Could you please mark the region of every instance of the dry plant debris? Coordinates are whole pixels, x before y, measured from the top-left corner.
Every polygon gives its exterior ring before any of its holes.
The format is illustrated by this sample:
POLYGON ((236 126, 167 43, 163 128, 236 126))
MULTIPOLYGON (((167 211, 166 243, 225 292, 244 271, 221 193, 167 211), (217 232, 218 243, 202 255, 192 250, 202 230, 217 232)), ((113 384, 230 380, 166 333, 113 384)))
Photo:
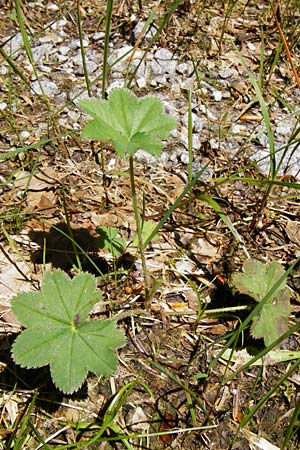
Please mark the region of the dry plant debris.
MULTIPOLYGON (((299 257, 299 183, 298 116, 299 92, 285 54, 279 51, 280 38, 270 5, 265 2, 236 1, 229 12, 229 3, 208 1, 196 2, 183 0, 168 17, 172 1, 135 2, 115 1, 111 25, 111 61, 135 46, 135 54, 112 66, 107 78, 107 87, 120 86, 128 76, 137 95, 157 94, 178 121, 178 130, 167 143, 161 158, 156 161, 140 153, 135 160, 137 192, 140 205, 146 204, 145 219, 158 222, 186 187, 188 168, 188 91, 192 88, 193 146, 194 170, 207 166, 203 176, 175 210, 145 252, 153 293, 150 312, 145 310, 143 301, 144 283, 142 269, 132 242, 136 229, 132 208, 128 163, 117 158, 110 145, 90 144, 81 139, 80 130, 87 120, 77 107, 79 98, 86 93, 80 50, 75 2, 69 1, 21 3, 33 53, 47 99, 43 98, 24 49, 13 4, 0 1, 0 39, 23 75, 22 81, 5 62, 1 54, 0 153, 15 152, 13 156, 0 161, 0 217, 2 229, 0 266, 1 340, 0 360, 1 416, 0 447, 13 448, 11 438, 21 419, 28 413, 35 428, 51 449, 70 444, 76 445, 93 437, 101 425, 110 401, 129 383, 139 381, 115 414, 111 433, 143 435, 167 431, 171 434, 132 439, 131 448, 225 449, 280 448, 299 402, 299 368, 290 374, 238 433, 240 424, 281 378, 288 374, 296 353, 286 362, 274 354, 233 377, 257 346, 246 331, 236 346, 242 352, 247 344, 248 353, 223 354, 216 365, 212 363, 248 313, 246 298, 232 291, 232 275, 240 271, 248 253, 265 264, 275 260, 286 268, 299 257), (118 352, 119 366, 115 376, 107 380, 91 376, 78 395, 63 397, 52 385, 47 369, 26 371, 13 364, 10 355, 11 346, 20 325, 10 310, 10 299, 19 291, 39 291, 43 271, 56 267, 73 276, 78 255, 69 239, 70 231, 77 245, 83 269, 94 272, 101 268, 104 275, 97 279, 104 299, 92 309, 92 319, 116 317, 127 337, 127 345, 118 352), (267 166, 268 145, 262 111, 234 45, 238 48, 249 69, 259 80, 269 111, 279 157, 284 155, 282 168, 265 202, 267 166), (97 246, 98 226, 115 227, 128 246, 121 258, 115 258, 97 246), (148 19, 153 10, 153 30, 167 17, 168 22, 136 72, 137 66, 153 35, 134 28, 148 19), (206 195, 217 203, 242 241, 237 240, 212 205, 202 200, 206 195), (94 429, 82 430, 72 426, 77 422, 94 425, 94 429), (30 410, 34 390, 38 390, 38 400, 30 410)), ((103 55, 105 2, 81 2, 81 17, 85 40, 84 46, 93 95, 101 95, 101 80, 99 76, 103 55)), ((281 23, 295 62, 299 60, 298 37, 299 11, 292 1, 289 8, 280 4, 281 23)), ((297 264, 287 280, 291 299, 290 326, 299 320, 299 268, 297 264)), ((281 344, 281 350, 300 351, 299 334, 297 330, 281 344)), ((23 448, 38 448, 40 441, 28 430, 23 448)), ((299 447, 299 436, 296 432, 288 443, 291 450, 299 447)), ((101 444, 91 444, 85 448, 100 448, 101 444)), ((114 448, 126 448, 121 440, 114 448)))

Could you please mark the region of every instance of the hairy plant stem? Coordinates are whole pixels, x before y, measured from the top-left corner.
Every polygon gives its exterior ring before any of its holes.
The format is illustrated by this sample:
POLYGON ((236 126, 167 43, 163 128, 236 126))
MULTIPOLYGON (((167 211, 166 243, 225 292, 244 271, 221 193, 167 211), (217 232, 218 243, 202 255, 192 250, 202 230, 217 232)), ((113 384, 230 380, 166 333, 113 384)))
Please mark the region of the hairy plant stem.
POLYGON ((145 305, 146 309, 150 309, 151 305, 150 304, 149 285, 148 274, 145 255, 144 253, 144 249, 142 237, 142 230, 140 217, 137 199, 136 192, 134 173, 134 165, 133 156, 129 156, 129 167, 131 188, 132 198, 133 207, 135 216, 136 228, 138 240, 138 249, 140 253, 144 279, 145 287, 145 305))

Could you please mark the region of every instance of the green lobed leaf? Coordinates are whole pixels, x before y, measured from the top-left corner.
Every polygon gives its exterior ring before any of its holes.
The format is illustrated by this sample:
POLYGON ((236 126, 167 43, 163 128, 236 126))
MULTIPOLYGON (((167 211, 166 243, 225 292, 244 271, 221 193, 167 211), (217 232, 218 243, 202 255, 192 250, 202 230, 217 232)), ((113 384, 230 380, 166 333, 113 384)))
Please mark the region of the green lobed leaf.
MULTIPOLYGON (((251 334, 255 339, 263 338, 266 346, 270 345, 283 334, 287 331, 290 312, 289 293, 284 280, 269 299, 264 303, 258 315, 253 318, 251 326, 251 334)), ((259 302, 269 293, 271 289, 285 273, 283 268, 278 262, 274 261, 267 265, 255 260, 249 260, 244 263, 243 268, 244 273, 233 275, 233 283, 240 292, 250 296, 259 302)))
POLYGON ((176 122, 172 117, 163 112, 163 106, 161 100, 156 97, 148 96, 139 99, 134 93, 124 88, 115 88, 111 92, 107 100, 89 99, 81 100, 79 104, 82 109, 93 117, 93 120, 88 123, 83 129, 82 136, 90 139, 108 141, 113 143, 117 152, 121 157, 134 154, 138 149, 142 149, 156 156, 160 154, 162 147, 161 139, 167 138, 171 130, 175 128, 176 122))
MULTIPOLYGON (((253 259, 249 259, 243 264, 243 273, 233 275, 233 284, 241 293, 246 294, 252 297, 258 302, 265 297, 272 287, 284 273, 283 267, 277 261, 272 261, 269 265, 265 265, 259 261, 253 259)), ((284 280, 281 285, 278 287, 277 292, 281 290, 286 286, 284 280)))
POLYGON ((100 226, 96 228, 97 233, 101 235, 97 240, 97 244, 101 249, 106 249, 115 257, 119 256, 124 250, 126 246, 125 241, 117 236, 117 230, 113 227, 100 226))
POLYGON ((265 304, 259 314, 253 318, 251 329, 252 336, 256 339, 263 338, 266 346, 270 345, 277 339, 287 331, 290 313, 290 307, 288 290, 286 289, 280 292, 280 297, 274 297, 272 303, 265 304))
POLYGON ((36 368, 49 364, 52 378, 55 385, 65 393, 71 393, 79 389, 89 370, 97 375, 110 375, 116 370, 117 362, 114 350, 124 345, 125 339, 123 333, 116 328, 115 320, 90 320, 88 317, 91 307, 102 297, 96 289, 96 278, 89 273, 81 273, 72 279, 60 270, 56 269, 44 275, 40 293, 21 293, 12 300, 12 309, 19 321, 27 328, 18 336, 13 345, 12 352, 14 360, 23 367, 36 368))

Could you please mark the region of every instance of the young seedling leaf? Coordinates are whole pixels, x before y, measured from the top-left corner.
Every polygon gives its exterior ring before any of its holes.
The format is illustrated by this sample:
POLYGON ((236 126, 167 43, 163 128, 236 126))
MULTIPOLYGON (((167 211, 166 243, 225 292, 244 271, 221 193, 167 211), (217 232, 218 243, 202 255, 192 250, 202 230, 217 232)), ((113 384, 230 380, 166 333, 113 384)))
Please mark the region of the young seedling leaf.
POLYGON ((113 227, 99 226, 96 230, 100 236, 97 240, 98 246, 103 249, 107 249, 113 256, 113 257, 117 257, 121 255, 124 250, 126 246, 126 242, 117 236, 117 230, 113 227))
POLYGON ((82 135, 86 138, 96 140, 100 140, 112 142, 117 152, 121 157, 134 154, 138 149, 142 149, 156 156, 159 156, 163 145, 161 139, 167 138, 171 130, 175 128, 176 122, 172 117, 163 112, 163 108, 161 100, 156 97, 148 96, 139 99, 134 93, 124 88, 117 88, 112 90, 107 100, 89 99, 81 100, 79 104, 82 109, 94 118, 84 127, 82 135))
POLYGON ((98 376, 105 375, 110 375, 116 370, 117 362, 114 350, 124 345, 125 339, 123 333, 117 329, 115 321, 111 320, 89 320, 88 315, 93 305, 102 298, 97 290, 95 277, 87 273, 80 273, 72 279, 61 270, 57 269, 44 274, 41 291, 37 293, 20 293, 12 300, 12 308, 15 315, 26 328, 16 339, 12 348, 13 358, 18 365, 29 368, 38 368, 49 364, 52 378, 55 385, 65 393, 71 393, 79 389, 83 383, 89 370, 98 376))
MULTIPOLYGON (((290 312, 289 293, 284 280, 278 287, 274 293, 264 304, 258 315, 253 318, 251 329, 252 336, 257 339, 263 338, 266 345, 269 345, 281 336, 287 330, 290 312)), ((245 262, 243 266, 243 273, 233 275, 233 283, 237 290, 242 293, 250 296, 258 302, 267 296, 273 287, 284 274, 284 269, 278 262, 274 261, 267 265, 265 265, 258 261, 252 259, 245 262)))

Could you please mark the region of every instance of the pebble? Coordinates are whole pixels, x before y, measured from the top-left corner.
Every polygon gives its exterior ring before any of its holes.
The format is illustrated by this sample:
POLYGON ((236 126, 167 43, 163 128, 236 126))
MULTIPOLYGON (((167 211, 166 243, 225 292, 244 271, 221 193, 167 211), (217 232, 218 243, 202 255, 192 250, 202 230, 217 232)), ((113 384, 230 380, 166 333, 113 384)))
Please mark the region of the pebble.
POLYGON ((44 78, 45 79, 40 80, 40 82, 36 81, 32 82, 32 92, 33 94, 42 95, 42 89, 47 97, 54 97, 59 93, 59 89, 55 82, 52 81, 48 79, 44 78))
MULTIPOLYGON (((201 117, 200 117, 195 113, 192 112, 192 116, 193 130, 195 132, 200 132, 204 127, 205 129, 205 119, 201 117)), ((185 113, 182 119, 182 121, 186 128, 188 128, 188 113, 185 113)))
POLYGON ((105 33, 103 32, 97 32, 92 36, 92 40, 96 42, 100 40, 104 40, 105 36, 105 33))
POLYGON ((33 59, 35 63, 41 63, 44 58, 47 60, 49 55, 53 48, 53 45, 51 44, 46 43, 32 48, 32 53, 33 59))
POLYGON ((66 55, 70 52, 71 48, 69 46, 63 45, 65 46, 60 46, 58 50, 60 54, 65 56, 66 55))
MULTIPOLYGON (((141 46, 149 45, 151 42, 157 30, 153 25, 150 25, 148 29, 144 35, 141 44, 143 45, 141 46)), ((145 21, 141 21, 136 24, 133 30, 132 35, 134 43, 137 41, 144 28, 146 23, 145 21)))
POLYGON ((185 77, 189 77, 193 74, 194 70, 194 68, 192 62, 183 62, 185 63, 178 64, 176 68, 176 72, 180 74, 180 75, 184 75, 185 77))
MULTIPOLYGON (((130 39, 119 48, 115 48, 117 44, 113 39, 110 43, 108 64, 111 70, 108 80, 107 92, 116 87, 124 87, 126 73, 133 74, 132 85, 140 90, 146 89, 150 86, 155 89, 155 94, 162 99, 166 110, 177 119, 177 129, 172 130, 170 139, 171 145, 163 151, 158 161, 169 167, 188 164, 188 140, 187 92, 193 90, 193 110, 192 114, 193 128, 193 155, 195 167, 202 167, 201 142, 209 141, 212 148, 235 155, 244 136, 253 136, 251 143, 253 151, 252 159, 257 162, 261 171, 265 173, 269 173, 269 143, 264 124, 235 122, 235 118, 227 118, 233 123, 220 141, 218 123, 222 114, 223 102, 233 97, 232 90, 233 85, 237 93, 235 99, 244 96, 245 82, 240 73, 233 67, 225 66, 226 60, 218 68, 214 61, 208 60, 199 82, 196 77, 192 61, 179 61, 177 56, 170 49, 153 47, 151 51, 144 55, 143 45, 148 45, 156 32, 155 26, 150 26, 143 39, 142 46, 133 53, 132 41, 136 42, 146 22, 140 20, 133 28, 131 44, 130 39)), ((48 97, 53 98, 57 105, 64 105, 68 98, 76 105, 80 99, 88 97, 85 88, 79 38, 70 37, 67 26, 70 18, 62 17, 58 20, 48 24, 47 32, 35 37, 32 52, 40 74, 42 87, 48 97), (63 78, 70 87, 63 91, 54 80, 63 78), (55 76, 55 71, 59 71, 59 77, 55 76)), ((275 107, 276 121, 272 124, 275 142, 277 165, 283 156, 283 163, 278 174, 287 173, 297 176, 300 169, 298 143, 292 143, 287 150, 281 149, 287 144, 296 124, 290 111, 275 107)), ((103 31, 98 31, 90 36, 85 35, 83 42, 88 72, 91 76, 91 80, 100 74, 102 55, 102 45, 105 35, 103 31)), ((14 35, 3 37, 3 42, 9 40, 4 47, 5 52, 14 57, 18 63, 22 62, 24 70, 33 75, 31 66, 23 50, 23 40, 20 32, 14 35)), ((71 106, 65 106, 66 115, 59 118, 67 128, 80 128, 83 114, 74 112, 71 106)), ((284 100, 296 109, 299 97, 299 90, 286 94, 284 100)), ((101 83, 93 85, 93 95, 101 97, 101 83)), ((42 94, 39 84, 35 78, 31 85, 36 94, 42 94)), ((0 75, 5 76, 8 72, 8 64, 1 62, 0 67, 0 75)), ((46 6, 50 10, 57 11, 57 5, 50 1, 46 6)), ((5 110, 8 105, 4 102, 0 102, 0 110, 5 110)), ((156 159, 151 154, 147 161, 152 165, 156 159)), ((138 151, 137 158, 145 158, 145 154, 138 151)), ((133 16, 132 23, 138 20, 133 16)))
POLYGON ((53 3, 49 3, 47 6, 47 9, 50 10, 54 11, 58 11, 59 9, 58 5, 57 5, 53 3))
MULTIPOLYGON (((11 38, 4 46, 3 48, 5 52, 9 55, 11 55, 16 54, 14 53, 20 50, 20 49, 23 45, 23 40, 22 36, 20 32, 19 32, 14 35, 11 38)), ((2 39, 5 41, 6 41, 6 39, 2 39)))

